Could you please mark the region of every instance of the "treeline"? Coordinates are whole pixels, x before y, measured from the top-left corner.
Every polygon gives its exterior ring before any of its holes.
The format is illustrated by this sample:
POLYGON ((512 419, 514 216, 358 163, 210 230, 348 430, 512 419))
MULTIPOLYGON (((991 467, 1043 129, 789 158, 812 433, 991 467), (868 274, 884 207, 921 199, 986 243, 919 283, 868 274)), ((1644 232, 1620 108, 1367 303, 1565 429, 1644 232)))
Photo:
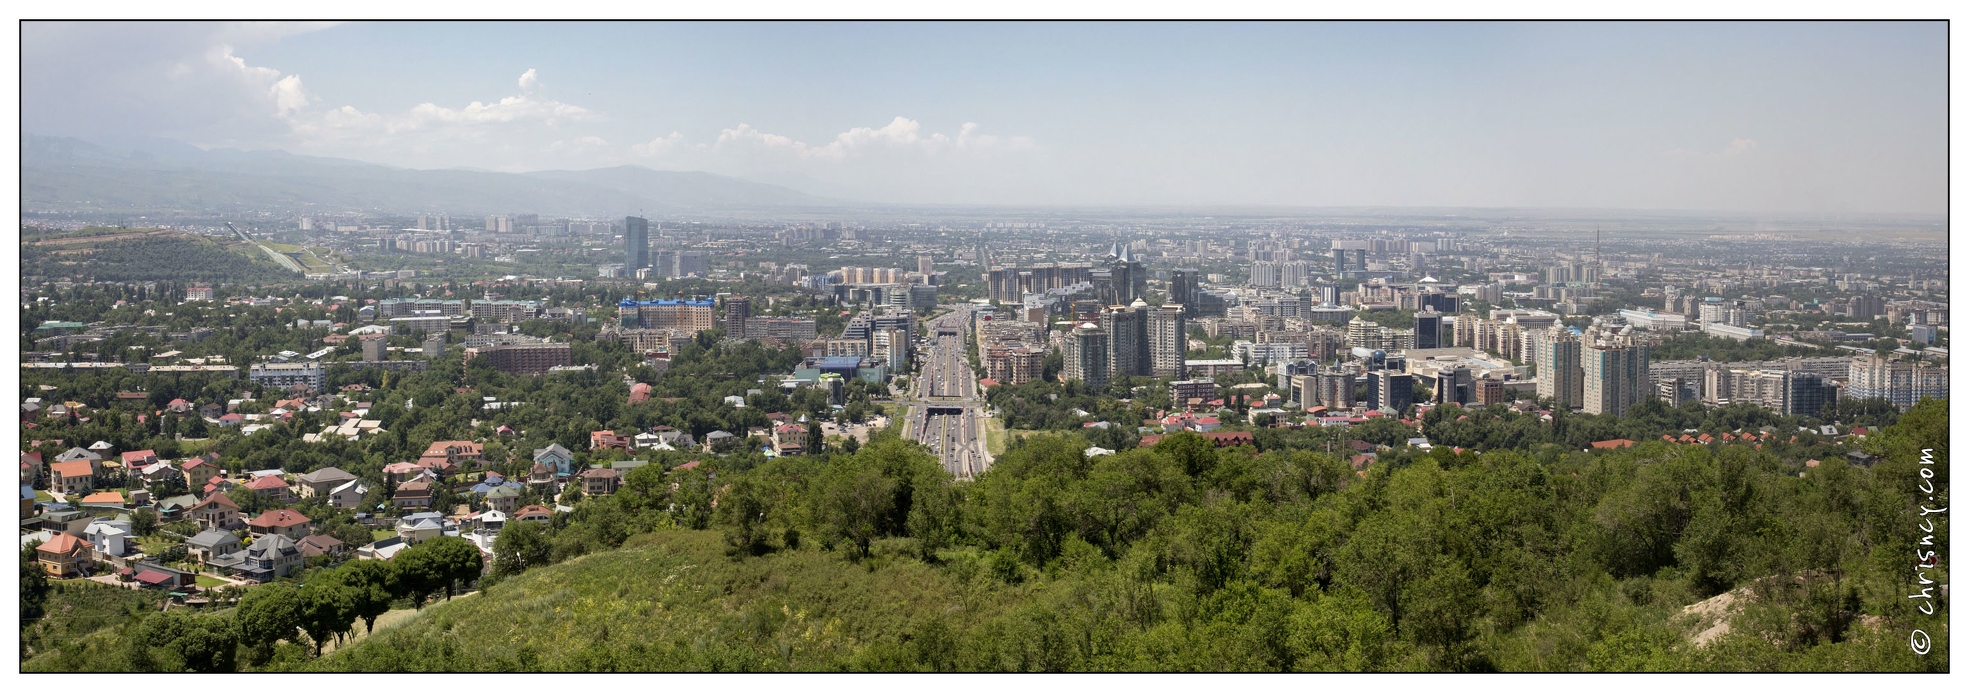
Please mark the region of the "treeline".
MULTIPOLYGON (((337 567, 306 572, 297 583, 281 582, 254 587, 238 597, 236 590, 216 593, 234 604, 233 608, 202 612, 179 608, 159 612, 127 610, 121 622, 104 628, 87 637, 49 643, 55 646, 23 657, 23 671, 229 672, 264 667, 277 660, 292 661, 320 655, 324 647, 351 635, 358 625, 372 631, 376 620, 398 603, 418 609, 441 592, 447 599, 480 579, 482 568, 479 548, 459 537, 441 536, 400 552, 390 561, 358 560, 337 567)), ((33 563, 23 560, 23 612, 44 613, 99 599, 119 590, 91 585, 53 590, 30 584, 33 563)))
MULTIPOLYGON (((864 629, 856 612, 826 610, 827 601, 709 602, 685 631, 661 636, 696 645, 608 659, 608 668, 685 669, 709 666, 745 668, 1108 671, 1600 671, 1947 670, 1945 624, 1921 620, 1940 646, 1924 658, 1909 653, 1904 636, 1921 617, 1905 594, 1914 589, 1918 488, 1927 471, 1945 485, 1946 403, 1929 400, 1865 443, 1882 461, 1869 469, 1831 460, 1802 474, 1767 452, 1741 447, 1669 446, 1658 442, 1612 451, 1431 453, 1357 470, 1324 452, 1217 448, 1200 436, 1179 433, 1150 448, 1088 458, 1079 436, 1039 436, 1007 454, 975 482, 954 483, 920 447, 887 436, 851 455, 779 458, 747 472, 698 477, 639 470, 619 495, 586 501, 540 545, 496 548, 502 577, 553 562, 570 534, 590 553, 641 532, 706 526, 723 534, 730 561, 808 561, 811 554, 868 566, 862 582, 885 584, 922 570, 961 587, 944 596, 920 595, 906 627, 864 629), (1689 641, 1697 626, 1682 607, 1733 590, 1743 606, 1727 634, 1702 647, 1689 641), (784 612, 827 621, 832 647, 802 644, 802 657, 788 656, 778 622, 784 612), (1945 453, 1935 466, 1920 463, 1923 449, 1945 453)), ((584 669, 616 645, 604 629, 462 646, 449 634, 363 643, 320 664, 350 670, 584 669)), ((473 613, 496 620, 504 584, 494 584, 473 613)), ((555 579, 595 580, 578 572, 586 563, 555 569, 555 579)))

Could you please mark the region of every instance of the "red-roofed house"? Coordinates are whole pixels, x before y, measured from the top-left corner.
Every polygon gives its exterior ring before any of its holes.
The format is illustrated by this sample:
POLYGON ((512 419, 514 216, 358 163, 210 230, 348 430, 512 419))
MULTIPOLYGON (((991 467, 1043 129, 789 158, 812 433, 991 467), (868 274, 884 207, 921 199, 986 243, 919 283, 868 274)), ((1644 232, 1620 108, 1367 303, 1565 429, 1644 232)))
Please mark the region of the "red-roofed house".
POLYGON ((399 462, 386 465, 382 471, 392 483, 400 484, 423 473, 426 469, 413 462, 399 462))
POLYGON ((136 469, 146 467, 156 463, 158 458, 154 450, 139 450, 121 453, 121 460, 126 469, 136 469))
POLYGON ((203 529, 213 529, 230 530, 243 524, 241 510, 237 503, 222 493, 212 493, 199 503, 190 508, 189 513, 192 519, 203 529))
POLYGON ((474 441, 434 441, 420 457, 424 458, 435 457, 442 457, 449 461, 452 465, 467 466, 478 463, 482 458, 482 446, 474 441))
POLYGON ((178 470, 185 474, 185 488, 205 488, 205 482, 212 480, 214 475, 219 473, 219 465, 201 457, 195 457, 188 459, 178 470))
POLYGON ((609 449, 615 449, 627 452, 633 450, 631 437, 626 435, 619 435, 609 430, 591 431, 591 450, 598 451, 609 449))
POLYGON ((76 460, 67 462, 56 462, 51 467, 50 490, 64 494, 85 493, 93 489, 94 475, 94 467, 89 460, 76 460))
POLYGON ((530 505, 522 508, 512 516, 512 520, 518 522, 533 522, 545 524, 551 521, 551 511, 546 507, 539 505, 530 505))
POLYGON ((772 438, 775 451, 780 455, 800 455, 804 453, 806 431, 803 427, 792 424, 784 424, 775 427, 772 438))
POLYGON ((105 508, 123 508, 127 504, 121 492, 111 491, 104 491, 90 494, 84 497, 80 501, 83 506, 91 506, 105 508))
POLYGON ((92 545, 87 541, 65 532, 55 534, 51 539, 37 546, 37 557, 46 574, 56 577, 65 577, 71 574, 86 575, 92 568, 91 553, 92 545))
POLYGON ((275 500, 286 502, 293 499, 291 488, 281 475, 275 474, 270 474, 265 476, 258 477, 248 482, 245 486, 256 493, 275 500))
POLYGON ((268 534, 278 534, 293 540, 306 536, 310 533, 312 525, 311 519, 294 510, 278 509, 264 512, 247 523, 251 535, 256 537, 268 534))

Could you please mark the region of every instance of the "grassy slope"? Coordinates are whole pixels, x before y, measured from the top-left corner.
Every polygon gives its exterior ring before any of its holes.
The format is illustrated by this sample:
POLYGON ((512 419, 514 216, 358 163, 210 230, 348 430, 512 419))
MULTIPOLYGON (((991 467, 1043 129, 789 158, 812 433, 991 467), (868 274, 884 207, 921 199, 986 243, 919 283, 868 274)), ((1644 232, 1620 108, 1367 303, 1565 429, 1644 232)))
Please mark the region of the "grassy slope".
POLYGON ((863 565, 848 563, 839 553, 804 550, 739 561, 727 558, 719 532, 672 531, 633 538, 622 548, 534 571, 490 588, 472 599, 434 606, 404 624, 316 662, 314 669, 363 671, 643 670, 648 671, 819 670, 914 667, 907 648, 900 645, 940 616, 953 631, 995 613, 1021 589, 960 581, 946 572, 908 558, 875 558, 863 565))

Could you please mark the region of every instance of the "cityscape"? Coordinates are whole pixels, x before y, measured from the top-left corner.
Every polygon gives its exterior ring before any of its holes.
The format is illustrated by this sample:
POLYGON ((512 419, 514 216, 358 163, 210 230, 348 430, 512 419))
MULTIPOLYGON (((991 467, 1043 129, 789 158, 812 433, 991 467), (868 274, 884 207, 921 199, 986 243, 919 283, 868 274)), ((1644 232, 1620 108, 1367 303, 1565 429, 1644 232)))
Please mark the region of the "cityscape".
MULTIPOLYGON (((778 173, 636 165, 581 166, 561 144, 412 142, 432 166, 403 166, 367 143, 237 146, 211 132, 69 130, 36 110, 38 51, 87 37, 160 34, 166 25, 29 23, 19 254, 22 672, 1602 672, 1947 671, 1947 580, 1946 529, 1922 520, 1946 505, 1950 320, 1945 170, 1902 167, 1917 184, 1807 212, 1808 196, 1712 204, 1705 188, 1668 203, 1396 200, 1360 188, 1361 203, 1111 199, 976 198, 1020 189, 874 153, 828 186, 805 181, 897 131, 860 129, 800 150, 778 173)), ((259 53, 303 63, 311 36, 382 42, 405 26, 339 25, 262 40, 259 53)), ((266 80, 291 133, 332 98, 235 56, 266 80)), ((517 84, 548 130, 583 122, 584 108, 543 96, 546 73, 527 68, 517 84)), ((1935 22, 1837 25, 1859 42, 1903 38, 1947 48, 1935 22)), ((1045 146, 1048 139, 976 132, 918 137, 910 120, 908 147, 1045 146)), ((709 157, 753 130, 743 124, 694 149, 681 133, 638 148, 709 157)), ((863 27, 673 25, 737 37, 863 27)), ((1270 42, 1274 26, 1174 27, 1185 31, 1270 42)), ((1818 25, 1723 24, 1711 28, 1783 37, 1818 25)), ((244 42, 244 28, 214 24, 199 40, 244 42)), ((1514 25, 1454 25, 1457 35, 1520 31, 1514 25)))

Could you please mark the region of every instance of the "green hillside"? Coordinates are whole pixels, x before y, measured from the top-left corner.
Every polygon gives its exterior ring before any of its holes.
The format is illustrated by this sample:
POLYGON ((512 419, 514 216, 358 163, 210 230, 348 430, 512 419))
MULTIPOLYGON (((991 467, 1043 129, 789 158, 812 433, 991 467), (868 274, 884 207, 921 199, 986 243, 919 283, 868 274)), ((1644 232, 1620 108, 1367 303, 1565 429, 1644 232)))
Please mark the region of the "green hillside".
POLYGON ((262 250, 235 240, 148 229, 91 229, 66 234, 44 235, 24 235, 20 245, 23 275, 52 278, 65 277, 80 280, 115 281, 177 281, 267 283, 299 279, 298 275, 274 263, 262 250))
POLYGON ((951 484, 913 444, 881 439, 851 455, 783 459, 711 481, 698 474, 638 470, 616 496, 589 499, 536 543, 495 550, 494 573, 508 576, 472 598, 434 606, 407 623, 306 666, 347 671, 837 671, 1761 671, 1946 670, 1946 621, 1920 616, 1904 597, 1916 576, 1905 556, 1915 543, 1912 496, 1922 447, 1945 459, 1946 402, 1926 402, 1865 444, 1885 460, 1869 469, 1830 462, 1803 470, 1748 447, 1645 444, 1624 450, 1458 453, 1445 449, 1356 472, 1324 454, 1213 447, 1201 436, 1173 435, 1152 448, 1087 459, 1078 436, 1037 436, 1020 442, 976 482, 951 484), (1918 658, 1904 644, 1917 624, 1934 637, 1935 653, 1918 658), (692 512, 716 494, 715 513, 692 512))

